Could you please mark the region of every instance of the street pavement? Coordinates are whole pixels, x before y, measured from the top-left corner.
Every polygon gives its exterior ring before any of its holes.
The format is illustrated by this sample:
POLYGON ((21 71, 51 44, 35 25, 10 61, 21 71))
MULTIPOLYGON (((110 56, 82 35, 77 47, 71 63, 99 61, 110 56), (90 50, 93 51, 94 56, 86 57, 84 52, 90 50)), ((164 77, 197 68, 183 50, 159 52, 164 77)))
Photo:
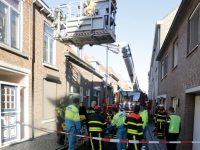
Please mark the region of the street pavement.
MULTIPOLYGON (((51 133, 53 134, 48 134, 34 139, 16 144, 15 144, 2 148, 2 150, 62 150, 64 146, 57 144, 57 134, 51 133)), ((153 122, 149 122, 149 127, 146 134, 147 138, 147 140, 153 141, 157 141, 160 140, 155 137, 154 136, 152 131, 153 131, 154 126, 153 122)), ((167 150, 165 144, 148 144, 147 146, 147 150, 167 150)), ((104 150, 116 150, 116 145, 117 144, 113 143, 104 142, 104 150)), ((80 147, 79 146, 79 150, 89 150, 88 143, 89 142, 85 142, 88 144, 84 145, 81 143, 79 143, 80 147)))

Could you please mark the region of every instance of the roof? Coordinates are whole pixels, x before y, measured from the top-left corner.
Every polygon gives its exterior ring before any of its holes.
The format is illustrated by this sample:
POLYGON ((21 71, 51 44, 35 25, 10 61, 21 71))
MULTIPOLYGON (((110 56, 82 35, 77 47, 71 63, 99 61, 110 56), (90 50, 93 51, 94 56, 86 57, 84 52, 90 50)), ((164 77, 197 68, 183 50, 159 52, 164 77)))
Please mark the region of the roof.
POLYGON ((156 59, 158 61, 160 61, 165 52, 167 47, 169 46, 170 42, 174 35, 175 32, 176 34, 177 29, 179 26, 181 22, 184 17, 185 13, 186 13, 188 8, 189 8, 190 4, 193 1, 191 0, 182 0, 182 1, 178 10, 174 19, 167 35, 165 39, 158 55, 156 59))
POLYGON ((47 4, 42 0, 33 0, 33 3, 37 5, 40 9, 40 11, 42 11, 48 16, 46 17, 50 17, 52 12, 51 11, 51 10, 47 4))

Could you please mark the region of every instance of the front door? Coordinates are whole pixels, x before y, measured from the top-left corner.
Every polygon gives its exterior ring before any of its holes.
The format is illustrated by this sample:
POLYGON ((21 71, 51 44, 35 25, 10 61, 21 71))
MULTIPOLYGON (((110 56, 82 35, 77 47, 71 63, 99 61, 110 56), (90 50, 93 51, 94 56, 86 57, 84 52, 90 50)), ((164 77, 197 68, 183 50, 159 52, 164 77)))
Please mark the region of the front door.
POLYGON ((15 86, 6 85, 2 84, 0 89, 1 89, 0 93, 1 93, 0 97, 1 103, 1 116, 10 119, 8 120, 1 120, 1 135, 2 143, 9 142, 13 140, 17 139, 17 125, 15 121, 17 120, 17 87, 15 86))

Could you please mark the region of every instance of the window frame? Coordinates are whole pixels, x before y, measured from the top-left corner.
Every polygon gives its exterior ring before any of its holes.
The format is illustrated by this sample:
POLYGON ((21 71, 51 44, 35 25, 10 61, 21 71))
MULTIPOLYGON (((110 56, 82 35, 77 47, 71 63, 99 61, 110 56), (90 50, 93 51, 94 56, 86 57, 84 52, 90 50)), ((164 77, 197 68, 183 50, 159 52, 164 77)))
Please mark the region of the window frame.
POLYGON ((43 28, 44 26, 43 35, 44 33, 43 38, 43 63, 47 64, 51 66, 55 66, 56 62, 56 55, 55 57, 56 51, 56 40, 54 40, 53 36, 53 32, 52 34, 52 35, 51 35, 45 31, 45 26, 46 26, 52 30, 53 31, 53 29, 51 29, 50 25, 46 22, 44 22, 44 24, 43 28), (45 45, 44 47, 45 35, 48 39, 48 43, 47 41, 48 45, 48 54, 47 59, 49 60, 44 60, 46 59, 46 55, 44 54, 46 54, 45 45), (50 60, 51 58, 50 51, 49 47, 50 49, 51 40, 53 40, 52 52, 52 62, 50 62, 51 60, 50 60))
POLYGON ((164 58, 161 62, 161 80, 162 80, 167 76, 168 68, 168 53, 167 53, 164 58))
POLYGON ((198 34, 199 35, 199 31, 197 32, 192 32, 192 25, 191 24, 194 18, 194 16, 195 18, 197 14, 198 16, 198 21, 197 30, 199 30, 199 25, 200 27, 199 23, 200 15, 200 3, 198 3, 198 4, 194 10, 189 18, 189 42, 188 53, 190 53, 195 50, 198 46, 198 41, 199 37, 198 34), (197 34, 197 44, 194 44, 194 46, 191 45, 191 41, 195 40, 194 39, 194 36, 193 38, 194 35, 192 36, 193 33, 196 33, 197 34))
POLYGON ((173 44, 173 52, 172 65, 172 69, 176 68, 178 65, 178 49, 179 51, 178 46, 179 46, 178 43, 178 37, 173 44), (176 65, 175 62, 175 58, 176 60, 176 65))
POLYGON ((0 44, 7 46, 12 49, 16 50, 20 52, 22 51, 22 40, 21 36, 22 32, 21 33, 22 29, 21 30, 22 26, 22 4, 20 0, 19 3, 19 9, 15 8, 13 5, 8 2, 4 0, 0 0, 0 2, 4 4, 4 5, 8 7, 7 19, 8 25, 6 30, 5 28, 5 32, 7 32, 7 38, 8 38, 6 42, 7 43, 3 42, 0 41, 0 44), (18 44, 17 42, 18 47, 16 47, 12 46, 12 42, 11 29, 12 15, 12 11, 16 13, 17 15, 18 13, 18 22, 17 27, 18 25, 18 34, 17 39, 18 37, 18 44))

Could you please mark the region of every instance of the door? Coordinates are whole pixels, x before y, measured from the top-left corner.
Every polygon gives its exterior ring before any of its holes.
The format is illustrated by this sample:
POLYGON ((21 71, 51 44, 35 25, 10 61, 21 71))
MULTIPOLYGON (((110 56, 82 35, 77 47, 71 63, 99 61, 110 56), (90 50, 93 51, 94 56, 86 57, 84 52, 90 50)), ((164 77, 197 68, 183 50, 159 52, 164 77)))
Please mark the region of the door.
POLYGON ((0 95, 1 101, 1 116, 9 119, 8 121, 6 120, 1 120, 1 135, 2 143, 11 141, 17 139, 17 125, 15 121, 17 120, 17 87, 15 86, 6 85, 2 84, 1 87, 1 97, 0 95))
MULTIPOLYGON (((195 103, 194 118, 194 124, 193 137, 193 141, 200 141, 200 132, 199 128, 200 120, 199 113, 200 115, 200 96, 195 96, 195 103)), ((199 150, 199 144, 193 144, 193 150, 199 150)))

